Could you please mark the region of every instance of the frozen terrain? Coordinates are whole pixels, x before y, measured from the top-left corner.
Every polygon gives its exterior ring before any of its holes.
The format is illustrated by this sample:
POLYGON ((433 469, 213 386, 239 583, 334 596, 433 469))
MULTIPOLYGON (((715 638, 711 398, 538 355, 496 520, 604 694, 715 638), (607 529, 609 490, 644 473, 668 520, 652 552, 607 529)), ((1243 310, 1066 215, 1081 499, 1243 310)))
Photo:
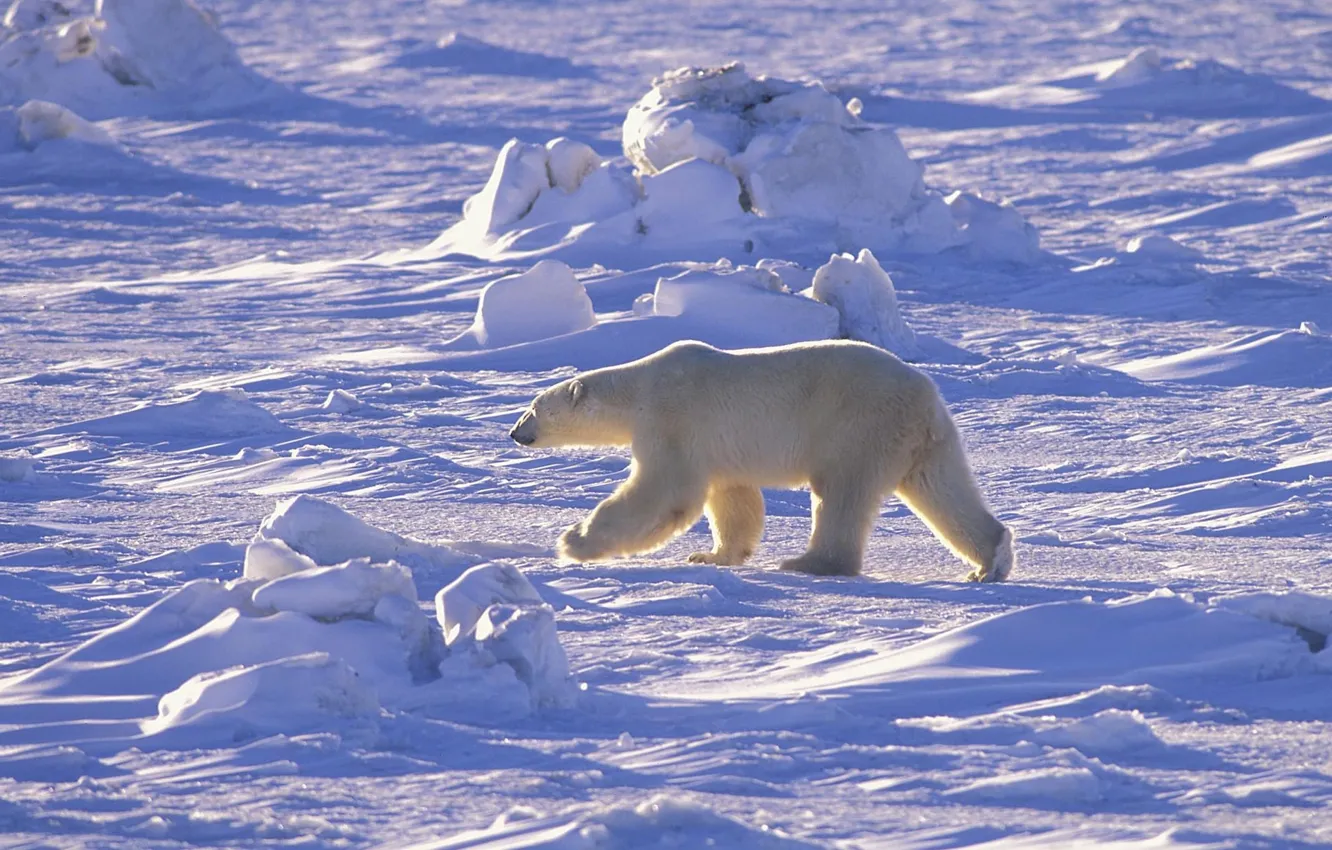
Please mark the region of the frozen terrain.
POLYGON ((1332 847, 1332 9, 1304 2, 691 4, 422 0, 318 3, 168 0, 18 0, 0 20, 0 847, 831 848, 1332 847), (1019 568, 1009 584, 979 586, 900 503, 885 502, 860 579, 824 580, 774 570, 808 535, 808 494, 770 490, 764 545, 742 569, 685 564, 709 537, 705 522, 654 555, 597 565, 557 564, 554 540, 628 474, 619 450, 522 451, 505 434, 534 393, 577 370, 625 361, 686 337, 734 348, 841 336, 863 339, 913 361, 935 378, 964 432, 981 485, 1018 538, 1019 568))

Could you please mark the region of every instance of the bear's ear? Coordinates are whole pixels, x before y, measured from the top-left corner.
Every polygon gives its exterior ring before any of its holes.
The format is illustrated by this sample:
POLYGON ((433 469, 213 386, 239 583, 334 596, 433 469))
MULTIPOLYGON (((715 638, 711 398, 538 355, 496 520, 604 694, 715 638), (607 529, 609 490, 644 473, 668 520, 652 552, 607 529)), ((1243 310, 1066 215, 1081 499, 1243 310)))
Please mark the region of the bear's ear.
POLYGON ((577 406, 581 400, 586 396, 586 389, 584 385, 581 381, 575 379, 571 383, 569 389, 573 406, 577 406))

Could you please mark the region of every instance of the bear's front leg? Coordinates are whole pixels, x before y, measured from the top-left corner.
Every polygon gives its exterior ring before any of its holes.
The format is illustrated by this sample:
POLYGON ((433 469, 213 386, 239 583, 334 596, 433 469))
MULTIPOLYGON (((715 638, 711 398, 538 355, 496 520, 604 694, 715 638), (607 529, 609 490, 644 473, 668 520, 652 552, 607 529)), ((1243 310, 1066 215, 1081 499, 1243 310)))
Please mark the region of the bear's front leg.
POLYGON ((598 505, 583 522, 568 529, 561 535, 558 551, 561 558, 568 561, 584 562, 640 553, 658 548, 693 524, 701 514, 706 493, 706 479, 695 475, 678 463, 674 468, 641 465, 636 461, 629 479, 609 497, 598 505))
POLYGON ((761 491, 756 486, 715 484, 709 488, 705 510, 715 543, 711 552, 695 552, 688 557, 689 562, 723 565, 741 565, 752 555, 762 537, 765 507, 761 491))

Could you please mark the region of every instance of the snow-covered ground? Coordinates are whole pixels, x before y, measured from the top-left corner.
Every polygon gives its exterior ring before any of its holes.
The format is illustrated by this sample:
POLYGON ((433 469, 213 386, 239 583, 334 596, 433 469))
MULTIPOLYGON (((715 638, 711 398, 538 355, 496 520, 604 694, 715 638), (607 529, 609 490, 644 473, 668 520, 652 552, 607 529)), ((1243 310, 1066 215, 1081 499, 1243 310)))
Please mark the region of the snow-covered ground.
POLYGON ((1122 3, 788 3, 388 2, 21 0, 0 19, 0 845, 69 847, 886 848, 1332 847, 1332 172, 1332 10, 1312 0, 1122 3), (623 452, 520 450, 505 434, 534 393, 576 370, 625 361, 683 337, 738 347, 832 336, 860 337, 914 360, 937 381, 965 434, 982 487, 1018 536, 1019 570, 1008 584, 979 586, 899 503, 886 502, 860 579, 818 579, 774 570, 808 534, 808 494, 770 490, 764 546, 743 569, 685 564, 709 537, 705 523, 653 556, 599 565, 558 565, 553 541, 627 475, 623 452))

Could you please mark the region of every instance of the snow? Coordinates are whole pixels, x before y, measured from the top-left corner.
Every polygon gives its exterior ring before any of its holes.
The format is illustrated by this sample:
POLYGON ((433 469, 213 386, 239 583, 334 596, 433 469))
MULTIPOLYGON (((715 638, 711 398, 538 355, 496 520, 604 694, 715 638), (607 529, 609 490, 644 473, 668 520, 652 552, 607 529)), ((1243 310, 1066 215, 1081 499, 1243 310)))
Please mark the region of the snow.
POLYGON ((27 101, 49 101, 84 116, 98 119, 142 112, 184 111, 229 107, 261 98, 271 85, 244 66, 231 43, 218 30, 213 17, 190 0, 78 0, 68 4, 39 0, 14 0, 0 32, 0 103, 18 104, 27 101))
POLYGON ((1330 19, 1302 0, 1123 7, 1084 3, 782 4, 670 4, 347 2, 22 1, 0 7, 0 722, 0 843, 44 847, 818 847, 822 848, 1323 847, 1332 843, 1331 691, 1332 394, 1328 238, 1332 82, 1318 56, 1330 19), (688 337, 732 347, 848 335, 905 353, 935 381, 958 423, 984 494, 1014 534, 1024 571, 1006 585, 980 586, 894 498, 875 516, 861 578, 807 578, 774 569, 809 539, 809 493, 768 488, 764 541, 739 569, 685 563, 711 539, 706 519, 656 553, 593 565, 559 564, 554 541, 626 479, 631 460, 623 448, 520 449, 506 434, 535 394, 579 370, 621 363, 688 337))
POLYGON ((838 310, 840 336, 877 345, 906 359, 915 359, 919 353, 915 334, 901 316, 892 279, 882 268, 869 249, 863 249, 856 258, 848 254, 835 255, 813 275, 810 297, 832 306, 838 310))
POLYGON ((556 260, 542 260, 523 273, 499 279, 488 284, 481 293, 473 326, 459 338, 484 348, 499 348, 583 331, 597 324, 591 300, 569 266, 556 260))

